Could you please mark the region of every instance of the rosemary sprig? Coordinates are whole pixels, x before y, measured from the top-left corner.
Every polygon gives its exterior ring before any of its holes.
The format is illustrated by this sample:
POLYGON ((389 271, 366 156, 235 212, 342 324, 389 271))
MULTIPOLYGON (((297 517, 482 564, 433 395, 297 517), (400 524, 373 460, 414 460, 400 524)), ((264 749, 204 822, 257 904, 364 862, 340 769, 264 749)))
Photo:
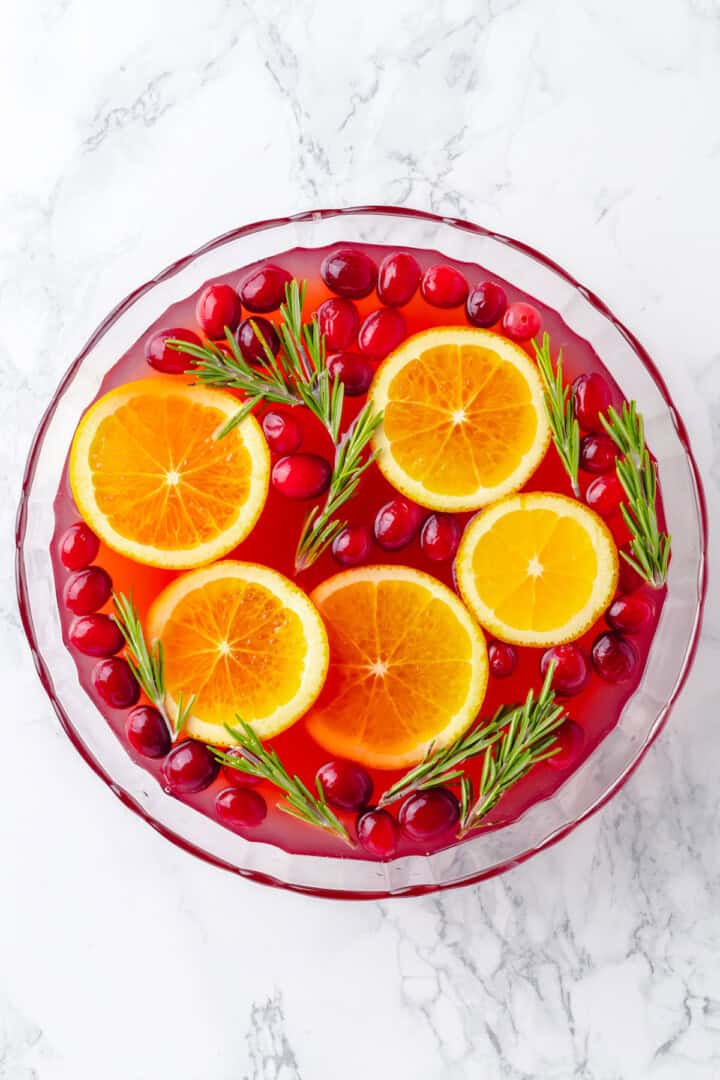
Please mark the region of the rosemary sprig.
POLYGON ((554 660, 548 667, 543 685, 537 697, 531 689, 524 704, 507 711, 503 721, 506 726, 500 738, 487 749, 476 793, 470 777, 464 776, 460 779, 461 811, 459 839, 479 827, 485 817, 509 788, 535 765, 554 754, 555 732, 565 719, 564 706, 557 704, 551 685, 555 664, 554 660))
POLYGON ((218 761, 247 774, 267 781, 285 793, 285 801, 276 804, 281 811, 300 820, 322 828, 338 837, 350 846, 355 846, 345 827, 328 804, 320 779, 316 780, 316 795, 312 792, 298 776, 289 774, 274 750, 266 748, 252 728, 237 716, 238 727, 226 726, 228 731, 233 737, 242 756, 238 757, 216 749, 212 750, 218 761))
POLYGON ((623 557, 636 572, 655 588, 661 588, 666 579, 671 547, 670 535, 659 530, 657 514, 657 469, 649 454, 645 444, 643 419, 639 413, 635 401, 623 403, 620 415, 611 405, 607 411, 607 417, 600 415, 601 424, 620 452, 616 462, 616 473, 628 503, 621 504, 621 512, 631 534, 630 552, 620 551, 623 557))
POLYGON ((182 693, 178 697, 176 717, 174 723, 167 710, 165 699, 164 657, 162 643, 158 641, 150 649, 147 644, 137 610, 132 598, 122 593, 113 593, 113 600, 116 611, 113 617, 126 641, 126 659, 137 680, 147 697, 161 714, 167 726, 172 739, 175 740, 183 728, 191 712, 195 699, 194 695, 185 703, 182 693))
POLYGON ((558 354, 554 370, 550 352, 549 334, 544 332, 541 346, 533 339, 533 345, 539 370, 544 387, 544 400, 546 412, 557 452, 569 476, 575 498, 580 496, 578 480, 580 449, 579 426, 574 414, 571 388, 566 386, 563 379, 562 349, 558 354))

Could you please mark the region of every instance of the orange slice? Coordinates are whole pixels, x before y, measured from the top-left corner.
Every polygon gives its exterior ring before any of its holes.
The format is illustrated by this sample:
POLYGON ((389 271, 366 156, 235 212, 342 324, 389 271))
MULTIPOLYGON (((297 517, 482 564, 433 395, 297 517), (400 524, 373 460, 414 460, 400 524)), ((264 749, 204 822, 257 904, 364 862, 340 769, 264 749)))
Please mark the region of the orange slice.
POLYGON ((380 769, 399 768, 420 760, 430 746, 443 747, 465 731, 476 717, 486 691, 488 666, 484 636, 456 595, 434 577, 406 567, 381 565, 347 571, 324 581, 311 595, 326 623, 330 645, 330 667, 326 689, 307 719, 309 733, 325 750, 380 769))
POLYGON ((610 531, 597 514, 577 501, 554 493, 533 493, 503 499, 474 518, 469 524, 460 543, 455 565, 456 579, 463 598, 480 623, 501 640, 522 645, 547 646, 574 640, 582 635, 609 605, 618 583, 618 553, 610 531))
POLYGON ((522 487, 541 462, 550 441, 550 431, 543 401, 543 387, 535 366, 521 348, 496 333, 474 328, 439 327, 415 334, 385 359, 376 373, 369 395, 377 410, 384 410, 384 420, 375 438, 379 467, 391 484, 423 506, 438 510, 473 510, 522 487))
POLYGON ((269 738, 288 728, 311 706, 323 686, 328 666, 328 644, 323 622, 307 596, 282 574, 255 564, 228 560, 178 576, 155 600, 149 613, 147 629, 150 640, 163 642, 167 709, 174 720, 180 693, 186 703, 194 693, 193 711, 184 728, 189 735, 210 743, 229 746, 233 741, 224 724, 234 724, 238 716, 250 724, 261 738, 269 738))
POLYGON ((267 446, 258 423, 251 415, 221 440, 216 437, 219 430, 238 410, 238 400, 226 392, 159 377, 136 381, 110 391, 91 406, 78 425, 71 451, 69 473, 74 497, 82 516, 108 546, 137 562, 167 568, 186 568, 200 565, 227 554, 249 534, 258 519, 267 496, 270 463, 267 446))

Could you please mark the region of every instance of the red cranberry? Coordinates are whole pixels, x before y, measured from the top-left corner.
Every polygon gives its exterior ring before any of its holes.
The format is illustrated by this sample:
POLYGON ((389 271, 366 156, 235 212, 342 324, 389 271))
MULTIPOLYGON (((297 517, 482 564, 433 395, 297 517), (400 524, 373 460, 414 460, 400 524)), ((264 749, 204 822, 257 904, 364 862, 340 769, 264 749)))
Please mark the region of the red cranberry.
POLYGON ((597 673, 606 681, 614 684, 626 682, 633 677, 639 661, 638 654, 633 644, 626 638, 617 633, 603 633, 596 639, 591 652, 593 665, 597 673))
POLYGON ((99 540, 92 530, 83 522, 79 521, 70 526, 62 536, 59 547, 60 559, 66 568, 72 570, 80 570, 89 566, 97 555, 99 548, 99 540))
POLYGON ((331 298, 321 303, 317 311, 317 316, 321 333, 324 335, 327 349, 333 351, 341 351, 350 347, 354 342, 360 326, 360 319, 355 305, 349 299, 331 298))
POLYGON ((346 526, 337 536, 332 545, 332 553, 335 560, 343 566, 355 566, 363 562, 368 556, 371 546, 371 537, 366 527, 362 525, 346 526))
POLYGON ((374 809, 366 812, 359 817, 356 826, 357 835, 361 846, 379 859, 388 859, 394 855, 398 845, 399 833, 397 824, 393 816, 387 811, 383 809, 374 809))
POLYGON ((597 474, 609 472, 614 469, 618 451, 614 443, 610 437, 604 434, 590 434, 582 438, 580 445, 580 466, 586 471, 597 474))
POLYGON ((364 357, 355 353, 345 352, 332 354, 327 361, 328 370, 333 378, 338 377, 343 384, 345 395, 349 397, 364 395, 372 382, 373 370, 369 361, 364 357))
POLYGON ((71 575, 67 580, 64 591, 64 602, 67 608, 75 614, 81 615, 90 614, 103 607, 110 597, 112 592, 112 581, 109 575, 102 567, 92 565, 71 575))
POLYGON ((380 264, 377 291, 382 302, 390 306, 401 306, 407 303, 414 295, 420 282, 422 271, 416 259, 407 252, 398 252, 387 256, 380 264))
POLYGON ((546 759, 547 763, 555 769, 565 769, 574 764, 579 756, 584 740, 583 730, 574 722, 567 719, 555 733, 555 742, 553 747, 554 753, 546 759))
POLYGON ((267 806, 263 797, 255 791, 230 787, 219 792, 215 801, 215 809, 219 820, 232 829, 251 828, 260 825, 264 820, 267 814, 267 806))
POLYGON ((98 662, 92 673, 93 683, 100 697, 110 706, 117 709, 128 708, 137 703, 140 693, 140 687, 129 665, 125 659, 117 657, 112 657, 98 662))
POLYGON ((413 794, 403 802, 398 816, 400 824, 407 835, 416 840, 429 840, 437 838, 452 829, 459 819, 459 808, 457 800, 451 792, 443 788, 434 788, 413 794))
POLYGON ((523 342, 528 341, 537 335, 541 327, 541 315, 533 305, 521 302, 517 302, 510 305, 505 312, 502 323, 502 328, 505 335, 515 342, 523 342))
POLYGON ((280 454, 291 454, 299 448, 303 440, 303 429, 299 420, 291 413, 278 410, 271 410, 264 414, 262 421, 262 428, 269 447, 273 452, 280 454))
POLYGON ((177 339, 200 346, 202 342, 198 335, 192 331, 182 328, 175 328, 157 332, 145 345, 145 358, 152 367, 161 372, 169 374, 181 374, 196 366, 193 357, 179 350, 167 345, 168 339, 177 339))
POLYGON ((316 781, 321 784, 328 802, 334 807, 342 810, 359 811, 367 806, 372 795, 373 783, 371 777, 363 767, 353 762, 344 760, 333 760, 321 766, 316 775, 316 781))
POLYGON ((596 372, 579 376, 572 385, 575 415, 580 425, 585 431, 602 434, 604 429, 599 419, 600 413, 605 413, 611 403, 611 391, 605 379, 596 372))
POLYGON ((421 289, 422 295, 426 302, 434 306, 442 308, 452 308, 464 303, 468 294, 468 285, 466 279, 457 269, 445 264, 439 264, 430 267, 424 272, 421 283, 421 289))
POLYGON ((609 518, 617 511, 624 498, 624 492, 621 484, 615 473, 597 476, 588 486, 585 493, 585 500, 588 506, 604 518, 609 518))
POLYGON ((619 588, 624 593, 632 592, 643 587, 646 583, 644 578, 622 556, 623 549, 620 549, 619 568, 619 588))
POLYGON ((416 533, 420 523, 420 511, 415 504, 401 497, 396 497, 382 506, 377 513, 374 523, 374 535, 379 546, 388 551, 398 550, 411 542, 416 533))
POLYGON ((494 281, 485 281, 475 286, 469 294, 466 303, 466 313, 469 322, 476 326, 485 328, 495 325, 505 312, 507 305, 507 298, 504 289, 494 281))
POLYGON ((198 792, 208 787, 216 777, 219 768, 218 763, 205 744, 192 740, 187 740, 180 743, 171 750, 163 764, 163 774, 166 791, 174 795, 180 795, 198 792))
POLYGON ((283 457, 276 462, 272 469, 271 478, 273 487, 283 496, 294 499, 304 499, 313 498, 323 493, 328 488, 332 473, 332 468, 326 459, 314 454, 300 453, 283 457))
POLYGON ((261 316, 243 319, 239 326, 236 334, 239 350, 243 357, 248 363, 267 364, 267 357, 264 346, 258 336, 259 333, 273 355, 276 356, 280 347, 279 337, 273 324, 261 316))
POLYGON ((401 312, 393 308, 386 308, 370 313, 361 326, 358 336, 358 344, 361 351, 375 360, 382 360, 402 342, 407 332, 405 320, 401 312))
POLYGON ((99 614, 92 614, 75 619, 70 629, 69 638, 72 645, 83 654, 99 658, 112 656, 123 648, 124 638, 116 622, 108 616, 99 614))
POLYGON ((447 561, 453 558, 458 547, 461 531, 460 524, 454 515, 446 513, 433 513, 428 517, 423 526, 420 537, 421 548, 426 557, 434 561, 447 561))
POLYGON ((365 253, 359 250, 347 248, 337 249, 326 256, 321 265, 321 277, 330 290, 341 296, 356 299, 367 296, 375 287, 377 276, 377 267, 371 258, 365 253))
POLYGON ((204 289, 197 303, 196 312, 197 321, 207 336, 212 339, 220 339, 225 337, 225 326, 233 333, 237 328, 241 317, 241 303, 237 292, 230 286, 226 284, 216 284, 208 286, 204 289))
POLYGON ((490 643, 488 647, 488 654, 489 666, 491 674, 498 678, 502 678, 509 677, 514 671, 517 665, 517 653, 514 647, 507 643, 496 641, 490 643))
POLYGON ((553 688, 559 693, 565 695, 572 695, 580 692, 585 686, 589 678, 590 672, 588 663, 585 653, 578 645, 570 643, 556 646, 549 649, 542 656, 540 666, 542 674, 545 675, 548 667, 552 660, 556 660, 556 666, 552 681, 553 688))
MULTIPOLYGON (((223 777, 232 784, 243 787, 252 786, 260 782, 260 778, 247 773, 229 764, 222 765, 223 777)), ((226 751, 227 756, 234 759, 242 759, 243 756, 240 750, 236 748, 231 748, 226 751)))
POLYGON ((242 282, 238 290, 242 303, 248 311, 256 313, 266 313, 277 309, 285 299, 285 287, 292 279, 292 275, 286 270, 280 267, 272 265, 266 265, 252 272, 242 282))
POLYGON ((171 745, 171 738, 166 724, 160 712, 155 707, 142 705, 131 710, 127 717, 125 727, 127 738, 132 747, 143 756, 150 758, 158 758, 163 757, 169 752, 171 745))
POLYGON ((606 614, 607 621, 612 628, 630 633, 637 633, 649 624, 654 612, 654 608, 650 601, 640 593, 630 593, 619 597, 613 602, 606 614))

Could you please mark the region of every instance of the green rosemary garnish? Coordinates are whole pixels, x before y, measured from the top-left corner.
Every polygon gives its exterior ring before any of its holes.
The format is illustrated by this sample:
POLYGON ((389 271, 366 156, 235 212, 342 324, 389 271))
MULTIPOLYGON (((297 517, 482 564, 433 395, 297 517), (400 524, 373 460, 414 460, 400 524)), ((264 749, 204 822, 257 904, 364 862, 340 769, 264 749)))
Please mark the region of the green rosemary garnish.
POLYGON ((281 811, 300 820, 322 828, 338 837, 350 846, 355 846, 345 827, 328 804, 320 780, 316 779, 316 794, 312 793, 303 781, 296 775, 290 776, 274 750, 266 748, 252 728, 239 717, 235 717, 240 727, 225 726, 236 741, 241 757, 214 749, 213 752, 218 761, 249 775, 266 780, 285 793, 285 801, 276 804, 281 811))
POLYGON ((534 339, 533 345, 539 370, 544 387, 544 400, 546 412, 557 452, 570 479, 574 496, 578 498, 580 493, 578 480, 580 449, 579 426, 574 414, 573 402, 571 389, 563 382, 562 349, 558 354, 554 370, 550 352, 549 334, 545 331, 540 347, 534 339))
POLYGON ((616 473, 628 502, 621 504, 621 512, 631 534, 630 553, 621 550, 622 557, 654 588, 661 588, 666 579, 671 547, 670 535, 659 530, 657 515, 657 469, 649 454, 645 444, 643 419, 639 413, 635 401, 623 403, 620 415, 611 405, 607 411, 607 417, 600 415, 601 424, 622 455, 616 461, 616 473))

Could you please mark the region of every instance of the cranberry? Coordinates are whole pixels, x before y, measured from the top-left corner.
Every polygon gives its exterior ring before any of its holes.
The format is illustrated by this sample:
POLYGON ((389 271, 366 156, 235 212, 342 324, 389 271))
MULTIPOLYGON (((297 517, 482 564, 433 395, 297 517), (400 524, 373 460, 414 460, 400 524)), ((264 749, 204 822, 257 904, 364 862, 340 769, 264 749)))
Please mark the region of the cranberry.
POLYGON ((540 666, 542 674, 545 675, 548 667, 552 660, 556 660, 556 666, 552 681, 552 686, 559 694, 572 695, 580 692, 588 681, 590 672, 588 662, 584 651, 577 645, 571 643, 555 646, 547 650, 542 656, 540 666))
POLYGON ((124 639, 117 623, 111 618, 105 615, 97 614, 91 614, 75 619, 70 629, 69 638, 72 645, 83 654, 95 657, 109 657, 116 653, 123 647, 124 639))
POLYGON ((358 811, 366 807, 372 794, 373 784, 371 777, 363 767, 353 762, 341 759, 328 762, 319 768, 316 775, 316 783, 320 784, 330 805, 341 810, 358 811))
POLYGON ((469 294, 466 303, 466 313, 469 322, 478 327, 491 327, 501 318, 507 308, 507 298, 504 289, 494 281, 485 281, 475 286, 469 294))
POLYGON ((394 855, 398 845, 399 833, 397 824, 393 816, 387 811, 383 809, 374 809, 366 812, 359 817, 356 826, 357 833, 360 844, 373 855, 381 859, 387 859, 394 855))
POLYGON ((100 697, 111 707, 119 709, 128 708, 136 703, 140 695, 140 687, 129 665, 125 659, 117 657, 112 657, 98 662, 92 672, 93 683, 100 697))
MULTIPOLYGON (((260 777, 249 774, 229 764, 224 764, 222 768, 224 778, 232 784, 243 787, 252 786, 260 782, 260 777)), ((244 757, 238 748, 231 748, 226 751, 227 756, 234 759, 240 759, 244 757)))
POLYGON ((236 334, 239 350, 245 360, 249 363, 267 364, 267 356, 262 341, 258 338, 259 333, 274 357, 278 354, 280 343, 278 335, 273 323, 261 316, 243 319, 238 328, 236 334))
POLYGON ((605 379, 596 372, 579 376, 572 385, 572 390, 575 414, 581 428, 592 433, 602 434, 604 429, 599 419, 600 414, 605 412, 611 403, 611 391, 605 379))
POLYGON ((407 252, 398 252, 387 256, 382 262, 379 269, 377 291, 382 302, 390 306, 401 306, 407 303, 414 295, 420 282, 422 271, 416 259, 407 252))
POLYGON ((72 574, 67 580, 64 591, 64 602, 67 608, 76 614, 83 615, 92 613, 103 607, 110 597, 112 592, 112 581, 109 575, 103 568, 93 565, 72 574))
POLYGON ((341 351, 351 346, 357 335, 360 323, 359 315, 355 306, 349 299, 331 298, 322 303, 317 310, 317 316, 321 333, 325 338, 326 346, 329 350, 341 351))
POLYGON ((344 566, 355 566, 363 562, 369 554, 371 546, 371 537, 366 527, 362 525, 346 526, 336 537, 332 545, 332 553, 337 562, 344 566))
POLYGON ((402 342, 407 332, 404 316, 394 308, 386 308, 370 313, 361 326, 358 336, 358 343, 361 351, 376 360, 382 360, 402 342))
POLYGON ((580 466, 586 471, 598 474, 609 472, 614 468, 617 455, 617 448, 611 438, 604 434, 590 434, 582 438, 580 446, 580 466))
POLYGON ((646 584, 645 580, 626 559, 622 557, 623 549, 620 549, 619 570, 619 587, 623 593, 629 593, 641 588, 646 584))
POLYGON ((141 705, 131 710, 127 717, 125 727, 127 738, 132 747, 143 756, 150 758, 158 758, 163 757, 169 752, 171 745, 171 738, 166 724, 159 710, 151 706, 141 705))
POLYGON ((614 684, 623 683, 632 678, 639 661, 637 652, 633 644, 626 638, 617 633, 603 633, 596 639, 591 652, 593 665, 597 673, 605 680, 614 684))
POLYGON ((212 339, 220 339, 225 337, 225 326, 233 333, 237 328, 241 317, 241 303, 237 292, 230 286, 226 284, 216 284, 208 286, 204 289, 197 303, 196 312, 197 321, 207 336, 212 339))
POLYGON ((86 568, 95 558, 99 549, 99 540, 92 530, 83 522, 79 521, 70 526, 62 536, 59 547, 60 559, 66 568, 72 570, 80 570, 86 568))
POLYGON ((291 413, 278 410, 271 410, 264 414, 262 421, 262 428, 269 448, 277 454, 291 454, 299 448, 303 440, 303 429, 299 420, 291 413))
POLYGON ((434 306, 442 308, 452 308, 464 303, 468 294, 468 285, 466 279, 457 269, 445 264, 439 264, 430 267, 424 272, 421 283, 421 289, 422 295, 426 302, 434 306))
POLYGON ((621 484, 616 474, 612 473, 596 477, 588 486, 585 493, 585 500, 588 506, 604 518, 609 518, 617 511, 624 498, 624 492, 621 484))
POLYGON ((372 382, 373 370, 369 361, 364 357, 355 353, 345 352, 332 354, 327 361, 328 370, 333 378, 338 377, 343 384, 345 395, 350 397, 364 395, 372 382))
POLYGON ((242 303, 248 311, 256 313, 266 313, 277 309, 285 299, 285 287, 292 280, 292 276, 286 269, 273 265, 266 265, 254 271, 242 281, 238 290, 242 303))
POLYGON ((606 614, 607 621, 612 628, 630 633, 636 633, 643 629, 650 621, 653 615, 654 609, 650 601, 640 593, 630 593, 619 597, 613 602, 606 614))
POLYGON ((267 814, 267 806, 263 797, 255 791, 230 787, 219 792, 215 801, 215 809, 218 817, 221 822, 231 828, 251 828, 260 825, 264 820, 267 814))
POLYGON ((321 494, 328 488, 332 473, 332 468, 326 459, 315 454, 300 453, 283 457, 276 462, 272 469, 271 478, 273 487, 283 496, 294 499, 306 499, 315 497, 321 494))
POLYGON ((574 721, 567 720, 555 731, 555 742, 552 748, 555 752, 546 759, 547 763, 555 769, 564 769, 575 763, 584 741, 584 735, 582 730, 574 721))
POLYGON ((458 547, 461 531, 460 524, 454 515, 446 513, 433 513, 426 519, 421 532, 420 541, 422 550, 426 557, 434 561, 447 561, 453 558, 458 547))
POLYGON ((489 668, 492 675, 498 678, 502 678, 509 677, 514 671, 517 665, 517 652, 513 646, 504 642, 494 641, 489 644, 488 651, 489 668))
POLYGON ((382 506, 377 513, 374 523, 374 535, 377 542, 384 550, 391 551, 398 550, 411 542, 417 531, 420 521, 420 511, 415 504, 401 497, 396 497, 382 506))
POLYGON ((429 840, 437 838, 452 829, 459 819, 459 809, 458 802, 454 795, 446 789, 438 787, 416 793, 404 801, 399 812, 399 822, 406 834, 415 840, 429 840))
POLYGON ((182 374, 196 365, 194 359, 186 353, 167 345, 168 339, 177 339, 200 346, 202 342, 198 335, 192 331, 182 328, 175 328, 158 332, 145 344, 145 358, 152 367, 161 372, 169 374, 182 374))
POLYGON ((321 265, 321 276, 328 288, 340 296, 357 299, 367 296, 375 287, 377 276, 377 267, 371 258, 362 251, 347 248, 337 249, 326 256, 321 265))
POLYGON ((505 335, 515 342, 525 342, 536 336, 541 328, 541 315, 534 306, 521 302, 517 302, 510 305, 505 312, 502 323, 502 328, 505 335))
POLYGON ((186 740, 173 748, 167 756, 163 765, 163 774, 166 790, 173 795, 178 795, 194 793, 205 789, 212 783, 218 773, 218 763, 205 744, 192 740, 186 740))

